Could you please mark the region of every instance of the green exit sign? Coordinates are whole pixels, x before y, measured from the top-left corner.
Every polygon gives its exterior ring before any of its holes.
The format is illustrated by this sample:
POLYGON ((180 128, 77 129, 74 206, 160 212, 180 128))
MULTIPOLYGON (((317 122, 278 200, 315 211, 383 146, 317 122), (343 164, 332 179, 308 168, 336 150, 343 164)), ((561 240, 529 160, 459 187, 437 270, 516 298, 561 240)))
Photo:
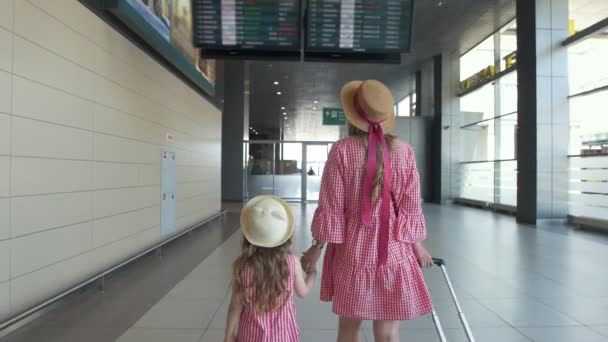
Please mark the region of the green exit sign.
POLYGON ((344 111, 340 108, 323 108, 323 125, 345 125, 346 121, 344 111))

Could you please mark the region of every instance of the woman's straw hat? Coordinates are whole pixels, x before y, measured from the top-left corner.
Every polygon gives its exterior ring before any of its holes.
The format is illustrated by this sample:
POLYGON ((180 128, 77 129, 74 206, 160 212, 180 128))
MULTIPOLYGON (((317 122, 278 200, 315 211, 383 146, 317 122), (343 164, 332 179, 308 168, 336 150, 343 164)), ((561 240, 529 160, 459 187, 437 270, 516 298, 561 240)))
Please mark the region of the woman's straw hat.
POLYGON ((389 89, 381 82, 374 80, 368 80, 366 81, 351 81, 344 86, 341 93, 341 100, 346 118, 353 126, 365 132, 369 132, 370 123, 362 115, 359 111, 363 111, 372 121, 380 124, 385 134, 390 133, 395 129, 395 122, 394 99, 389 89))
POLYGON ((265 195, 256 197, 249 201, 241 212, 241 229, 246 239, 253 245, 266 248, 278 247, 288 241, 294 233, 294 216, 292 210, 285 201, 278 197, 265 195))

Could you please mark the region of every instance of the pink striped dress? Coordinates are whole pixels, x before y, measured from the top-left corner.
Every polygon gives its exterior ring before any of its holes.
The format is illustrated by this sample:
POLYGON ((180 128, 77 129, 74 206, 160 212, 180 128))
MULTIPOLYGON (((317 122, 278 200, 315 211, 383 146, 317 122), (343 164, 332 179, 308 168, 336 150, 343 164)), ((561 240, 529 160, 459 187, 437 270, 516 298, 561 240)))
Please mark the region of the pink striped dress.
POLYGON ((361 213, 367 148, 356 138, 347 138, 336 143, 330 153, 323 175, 319 205, 313 220, 312 233, 314 238, 328 242, 323 268, 321 283, 321 300, 333 302, 333 312, 342 317, 367 320, 408 320, 428 313, 433 309, 422 273, 412 249, 412 243, 423 240, 426 235, 425 219, 422 212, 419 179, 413 151, 406 143, 396 140, 391 151, 392 183, 392 199, 386 261, 379 264, 379 246, 387 246, 379 244, 380 200, 375 200, 372 204, 371 225, 363 226, 361 213))
MULTIPOLYGON (((294 255, 288 255, 289 275, 289 292, 285 304, 278 310, 264 314, 260 314, 252 305, 246 305, 241 314, 239 322, 237 337, 237 342, 295 342, 299 340, 300 330, 296 324, 295 304, 293 298, 293 290, 295 282, 296 263, 301 261, 294 255)), ((252 281, 252 271, 245 272, 244 279, 245 284, 252 281)), ((246 296, 253 296, 251 289, 246 290, 246 296)))

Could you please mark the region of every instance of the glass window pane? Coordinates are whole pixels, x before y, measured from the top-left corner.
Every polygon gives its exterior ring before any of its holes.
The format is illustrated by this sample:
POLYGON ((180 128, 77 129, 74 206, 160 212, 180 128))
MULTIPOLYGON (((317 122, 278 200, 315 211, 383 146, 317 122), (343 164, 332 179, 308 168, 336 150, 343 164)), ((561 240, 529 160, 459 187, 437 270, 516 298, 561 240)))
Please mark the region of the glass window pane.
POLYGON ((410 109, 410 96, 407 96, 407 97, 400 101, 398 105, 398 110, 399 116, 411 116, 410 109))
POLYGON ((517 114, 512 114, 510 115, 504 116, 492 121, 495 125, 496 151, 495 159, 503 160, 510 159, 515 159, 516 134, 517 120, 517 114))
POLYGON ((517 51, 517 29, 516 22, 512 22, 500 31, 500 50, 501 70, 507 69, 505 57, 516 51, 517 51))
POLYGON ((604 86, 608 85, 608 68, 605 64, 608 59, 608 38, 589 38, 568 48, 570 94, 574 94, 604 86))
POLYGON ((606 4, 606 0, 569 0, 569 17, 574 31, 580 31, 598 22, 603 19, 608 17, 608 7, 606 4))
POLYGON ((278 170, 274 177, 274 195, 288 199, 301 199, 302 175, 301 171, 302 165, 302 143, 283 143, 275 145, 283 152, 277 164, 278 170))
POLYGON ((500 111, 499 115, 503 115, 517 112, 518 92, 517 71, 513 71, 497 80, 497 83, 499 87, 500 95, 500 111))
POLYGON ((586 96, 577 97, 570 99, 570 128, 571 134, 570 143, 571 147, 570 154, 582 154, 582 150, 594 147, 599 149, 598 145, 591 145, 595 142, 608 141, 608 117, 605 110, 608 99, 608 89, 586 96))
POLYGON ((472 76, 487 67, 494 64, 494 36, 492 35, 480 44, 461 57, 460 62, 460 80, 462 81, 472 76))
POLYGON ((481 88, 466 95, 460 98, 460 109, 462 113, 462 125, 465 125, 483 120, 489 119, 495 117, 494 92, 494 84, 487 84, 481 88))

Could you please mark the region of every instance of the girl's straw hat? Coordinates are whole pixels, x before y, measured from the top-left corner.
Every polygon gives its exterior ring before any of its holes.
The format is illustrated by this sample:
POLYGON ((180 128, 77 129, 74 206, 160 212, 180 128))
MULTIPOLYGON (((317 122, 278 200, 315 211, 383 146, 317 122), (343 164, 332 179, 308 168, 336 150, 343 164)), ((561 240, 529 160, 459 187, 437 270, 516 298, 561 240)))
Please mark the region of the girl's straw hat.
POLYGON ((395 121, 394 100, 390 90, 381 82, 374 80, 369 80, 365 81, 351 81, 344 86, 341 93, 341 100, 346 118, 353 126, 365 132, 369 131, 370 121, 379 123, 382 129, 385 134, 391 133, 395 127, 395 121), (363 117, 362 113, 367 114, 368 118, 363 117))
POLYGON ((241 228, 246 239, 253 245, 266 248, 278 247, 288 241, 294 233, 294 216, 292 210, 285 201, 278 197, 265 195, 256 197, 249 201, 241 212, 241 228))

